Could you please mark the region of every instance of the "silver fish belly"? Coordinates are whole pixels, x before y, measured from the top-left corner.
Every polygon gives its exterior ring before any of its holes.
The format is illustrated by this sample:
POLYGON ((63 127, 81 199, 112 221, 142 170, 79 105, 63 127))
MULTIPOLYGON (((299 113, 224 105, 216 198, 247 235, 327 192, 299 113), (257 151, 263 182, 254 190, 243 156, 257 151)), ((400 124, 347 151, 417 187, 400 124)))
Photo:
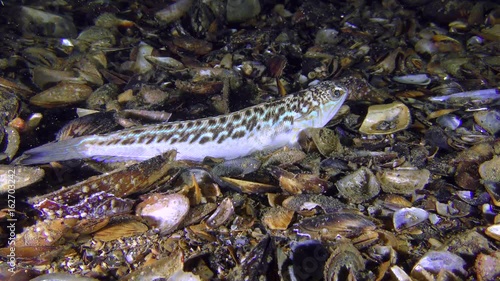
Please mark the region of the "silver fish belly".
POLYGON ((102 135, 84 136, 46 144, 36 148, 26 151, 20 163, 28 165, 75 159, 91 158, 102 161, 119 161, 134 160, 143 161, 170 150, 177 150, 177 159, 201 161, 207 156, 231 159, 245 156, 257 151, 277 149, 284 146, 296 144, 299 132, 310 127, 321 128, 336 114, 348 95, 348 91, 346 87, 336 82, 330 81, 325 81, 307 89, 279 100, 265 103, 243 109, 229 114, 188 121, 180 121, 161 124, 136 127, 102 135))

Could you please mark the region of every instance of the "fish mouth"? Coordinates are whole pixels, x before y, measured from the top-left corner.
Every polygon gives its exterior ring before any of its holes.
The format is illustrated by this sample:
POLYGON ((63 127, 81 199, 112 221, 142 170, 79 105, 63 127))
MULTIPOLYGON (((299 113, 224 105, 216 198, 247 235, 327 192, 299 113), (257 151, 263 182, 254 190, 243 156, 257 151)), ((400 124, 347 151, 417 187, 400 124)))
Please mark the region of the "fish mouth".
POLYGON ((347 91, 339 100, 335 101, 333 105, 330 110, 324 110, 319 112, 317 121, 318 120, 320 124, 314 124, 314 127, 318 128, 323 127, 332 119, 333 119, 340 109, 344 103, 348 95, 347 91))

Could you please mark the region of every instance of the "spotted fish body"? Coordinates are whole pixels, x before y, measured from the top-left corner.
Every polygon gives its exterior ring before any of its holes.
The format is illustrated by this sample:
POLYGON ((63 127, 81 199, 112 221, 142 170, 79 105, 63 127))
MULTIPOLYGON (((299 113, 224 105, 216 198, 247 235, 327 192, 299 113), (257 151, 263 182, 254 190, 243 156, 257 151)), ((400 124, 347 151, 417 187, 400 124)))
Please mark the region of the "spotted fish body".
POLYGON ((310 127, 322 127, 336 114, 348 95, 348 91, 344 86, 332 81, 324 81, 305 90, 276 101, 264 103, 225 115, 205 118, 189 121, 181 121, 137 127, 127 129, 103 135, 84 136, 47 144, 24 152, 27 157, 22 160, 22 164, 35 164, 74 159, 91 158, 104 161, 118 161, 135 160, 142 161, 173 149, 177 151, 177 159, 182 159, 200 161, 207 156, 229 159, 242 157, 261 150, 272 150, 288 145, 295 145, 298 139, 299 132, 310 127))

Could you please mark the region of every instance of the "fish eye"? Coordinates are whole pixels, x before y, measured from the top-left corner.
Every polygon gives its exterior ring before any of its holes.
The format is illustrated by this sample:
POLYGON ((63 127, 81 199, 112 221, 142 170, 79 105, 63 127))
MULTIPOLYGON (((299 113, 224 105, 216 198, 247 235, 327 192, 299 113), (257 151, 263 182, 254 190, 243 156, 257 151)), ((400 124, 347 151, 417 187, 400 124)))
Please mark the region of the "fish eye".
POLYGON ((341 96, 341 94, 340 90, 336 89, 333 93, 333 95, 336 99, 337 98, 341 96))

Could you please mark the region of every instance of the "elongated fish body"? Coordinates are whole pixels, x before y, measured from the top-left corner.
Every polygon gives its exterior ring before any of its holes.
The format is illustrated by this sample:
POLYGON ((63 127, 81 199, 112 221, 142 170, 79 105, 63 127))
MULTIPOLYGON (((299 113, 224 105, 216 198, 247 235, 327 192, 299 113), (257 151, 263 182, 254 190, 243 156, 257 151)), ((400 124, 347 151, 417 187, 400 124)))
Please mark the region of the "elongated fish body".
POLYGON ((142 161, 173 149, 177 151, 177 159, 201 161, 204 157, 209 156, 228 159, 232 159, 245 156, 257 151, 277 149, 284 146, 296 144, 299 132, 310 127, 323 127, 337 112, 345 100, 348 94, 346 87, 332 81, 324 81, 305 90, 276 101, 264 103, 225 115, 188 121, 180 121, 161 124, 136 127, 102 135, 84 136, 43 145, 25 152, 25 158, 21 160, 21 164, 36 164, 75 159, 90 158, 103 161, 118 161, 135 160, 142 161))

